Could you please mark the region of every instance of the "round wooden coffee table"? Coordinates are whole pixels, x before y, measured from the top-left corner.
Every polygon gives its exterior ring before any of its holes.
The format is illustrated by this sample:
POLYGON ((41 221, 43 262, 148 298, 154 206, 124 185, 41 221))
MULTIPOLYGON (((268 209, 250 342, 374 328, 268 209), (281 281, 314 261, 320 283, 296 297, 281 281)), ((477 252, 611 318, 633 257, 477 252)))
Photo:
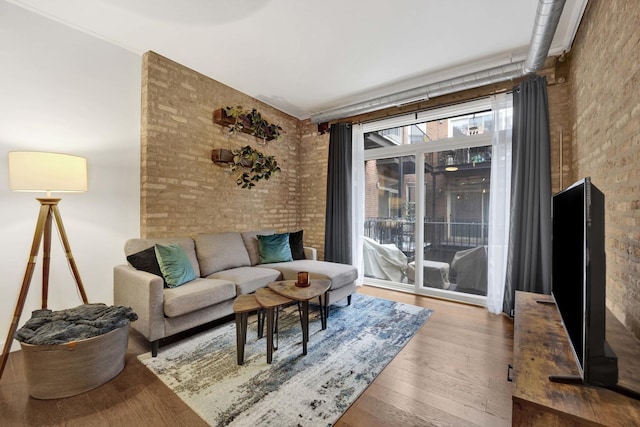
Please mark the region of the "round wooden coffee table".
POLYGON ((308 322, 308 305, 309 301, 315 298, 319 298, 321 318, 322 329, 326 330, 326 315, 324 311, 324 303, 323 299, 326 299, 326 292, 330 289, 331 282, 327 280, 311 279, 308 287, 298 287, 295 280, 281 281, 273 282, 268 284, 268 288, 277 294, 283 297, 300 302, 302 307, 303 351, 303 355, 307 355, 307 344, 309 337, 308 322))

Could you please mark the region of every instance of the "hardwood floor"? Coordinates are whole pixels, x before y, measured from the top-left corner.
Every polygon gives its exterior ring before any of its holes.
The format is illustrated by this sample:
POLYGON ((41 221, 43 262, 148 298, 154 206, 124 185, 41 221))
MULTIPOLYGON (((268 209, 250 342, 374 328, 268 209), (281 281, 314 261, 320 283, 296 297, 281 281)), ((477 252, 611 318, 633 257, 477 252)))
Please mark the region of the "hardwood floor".
MULTIPOLYGON (((433 309, 435 313, 398 355, 339 420, 335 426, 498 426, 511 424, 511 399, 512 385, 507 380, 507 365, 512 362, 513 322, 505 316, 492 315, 482 308, 366 286, 358 289, 361 293, 433 309)), ((131 331, 125 370, 110 382, 94 390, 80 395, 58 400, 36 400, 28 396, 21 353, 11 353, 0 384, 0 426, 29 426, 52 425, 79 426, 198 426, 207 425, 158 379, 137 360, 137 355, 148 351, 148 344, 140 335, 131 331)))
POLYGON ((512 384, 507 381, 507 368, 513 357, 513 322, 505 316, 492 315, 483 308, 365 286, 358 292, 383 298, 433 309, 433 315, 398 355, 383 371, 335 425, 340 427, 353 426, 503 426, 511 425, 511 402, 512 384))

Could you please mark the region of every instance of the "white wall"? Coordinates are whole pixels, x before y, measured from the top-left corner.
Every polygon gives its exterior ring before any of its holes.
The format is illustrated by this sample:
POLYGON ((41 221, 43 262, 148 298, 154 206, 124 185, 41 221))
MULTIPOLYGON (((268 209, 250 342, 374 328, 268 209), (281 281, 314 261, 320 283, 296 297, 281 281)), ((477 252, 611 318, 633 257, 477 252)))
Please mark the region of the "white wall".
MULTIPOLYGON (((62 197, 59 207, 71 248, 90 302, 113 303, 112 267, 124 262, 123 245, 126 238, 139 236, 140 186, 140 124, 141 56, 4 2, 0 2, 0 317, 0 345, 4 345, 25 271, 40 205, 35 199, 45 194, 10 192, 8 185, 7 152, 14 150, 62 152, 87 157, 89 172, 89 191, 85 193, 53 195, 62 197)), ((52 237, 49 307, 55 310, 77 306, 81 301, 56 232, 52 237)), ((40 307, 42 270, 40 255, 19 327, 30 317, 31 311, 40 307)), ((14 340, 12 350, 20 349, 14 340)))

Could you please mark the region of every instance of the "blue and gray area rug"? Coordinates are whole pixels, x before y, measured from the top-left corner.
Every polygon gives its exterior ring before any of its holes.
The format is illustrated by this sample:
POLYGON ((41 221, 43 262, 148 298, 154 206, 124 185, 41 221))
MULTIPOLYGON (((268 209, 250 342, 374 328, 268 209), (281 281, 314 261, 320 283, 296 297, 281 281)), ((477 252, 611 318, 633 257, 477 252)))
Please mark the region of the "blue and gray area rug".
POLYGON ((301 329, 296 306, 290 306, 280 313, 280 332, 278 349, 274 352, 272 365, 266 364, 266 338, 256 339, 256 315, 250 315, 244 366, 237 365, 235 323, 231 322, 160 349, 158 357, 152 359, 149 352, 138 358, 209 424, 219 426, 328 426, 334 423, 406 344, 431 315, 431 310, 354 293, 351 306, 333 306, 326 331, 322 331, 317 311, 310 312, 310 334, 307 356, 302 356, 301 329))

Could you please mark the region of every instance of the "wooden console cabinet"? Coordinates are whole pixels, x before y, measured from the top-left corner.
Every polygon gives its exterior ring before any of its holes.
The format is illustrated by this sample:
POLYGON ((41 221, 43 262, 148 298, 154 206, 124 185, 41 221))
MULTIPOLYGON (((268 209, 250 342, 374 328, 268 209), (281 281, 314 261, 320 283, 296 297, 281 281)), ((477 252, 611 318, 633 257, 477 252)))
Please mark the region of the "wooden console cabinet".
MULTIPOLYGON (((640 426, 640 401, 607 389, 580 385, 560 384, 549 381, 548 375, 578 375, 577 367, 557 309, 554 304, 539 304, 537 300, 551 300, 551 296, 521 292, 516 292, 514 339, 514 359, 512 377, 515 385, 512 400, 512 426, 640 426)), ((607 340, 618 354, 620 375, 638 371, 635 359, 630 361, 620 357, 626 352, 634 353, 638 345, 637 340, 632 338, 618 351, 610 338, 609 326, 610 321, 607 317, 607 340)), ((625 381, 636 381, 625 377, 625 381)), ((627 383, 627 387, 636 385, 627 383)), ((619 339, 620 333, 614 337, 619 339)))

